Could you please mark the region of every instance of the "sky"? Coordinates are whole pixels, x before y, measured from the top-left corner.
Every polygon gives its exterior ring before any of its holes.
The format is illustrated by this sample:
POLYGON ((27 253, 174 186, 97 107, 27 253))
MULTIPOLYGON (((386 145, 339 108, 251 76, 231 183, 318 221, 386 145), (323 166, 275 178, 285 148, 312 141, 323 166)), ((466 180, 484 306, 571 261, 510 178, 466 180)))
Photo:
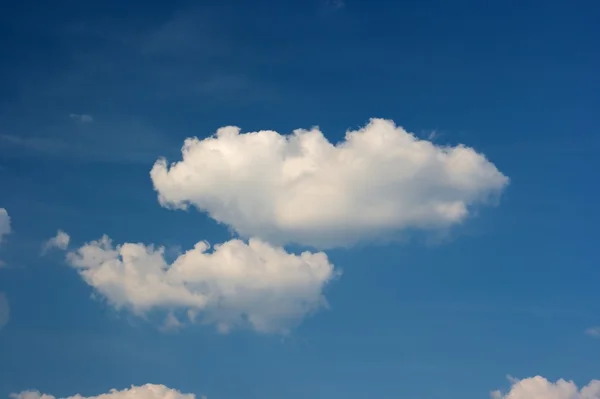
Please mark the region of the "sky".
POLYGON ((0 17, 0 397, 18 399, 222 399, 389 398, 600 399, 600 275, 596 227, 600 222, 599 158, 600 56, 598 48, 600 5, 595 2, 458 0, 454 1, 308 0, 126 2, 94 1, 6 2, 0 17))

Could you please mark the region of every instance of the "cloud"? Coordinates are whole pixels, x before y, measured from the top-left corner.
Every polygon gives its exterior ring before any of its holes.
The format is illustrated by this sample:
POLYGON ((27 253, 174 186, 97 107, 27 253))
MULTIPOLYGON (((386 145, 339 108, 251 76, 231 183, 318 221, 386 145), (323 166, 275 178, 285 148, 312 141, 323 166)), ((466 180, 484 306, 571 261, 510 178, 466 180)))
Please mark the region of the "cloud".
POLYGON ((155 160, 157 152, 166 147, 173 147, 170 139, 140 121, 132 120, 123 122, 107 121, 89 126, 91 130, 89 135, 82 135, 75 131, 67 132, 61 127, 58 134, 53 134, 49 137, 41 137, 7 134, 0 134, 0 158, 5 158, 19 157, 22 150, 35 153, 39 155, 71 158, 80 161, 90 162, 147 163, 155 160))
MULTIPOLYGON (((140 386, 133 386, 128 389, 120 390, 112 389, 107 393, 96 396, 84 397, 80 395, 71 396, 63 399, 194 399, 197 397, 193 394, 185 394, 173 389, 167 387, 163 385, 147 384, 140 386)), ((55 395, 43 394, 37 391, 24 391, 19 393, 14 393, 10 395, 10 399, 56 399, 55 395)))
MULTIPOLYGON (((10 316, 10 309, 7 298, 3 292, 0 292, 0 330, 7 324, 10 316)), ((0 208, 0 244, 3 237, 11 232, 11 222, 8 213, 5 208, 0 208)), ((5 265, 0 259, 0 268, 5 265)))
POLYGON ((326 11, 333 12, 340 10, 346 6, 346 4, 344 0, 323 0, 323 5, 326 11))
POLYGON ((0 134, 0 141, 4 142, 7 148, 10 152, 11 147, 18 147, 46 154, 51 154, 55 155, 60 154, 69 148, 69 145, 65 142, 58 139, 37 137, 21 137, 14 135, 0 134))
MULTIPOLYGON (((186 310, 189 321, 195 321, 198 317, 201 322, 215 324, 222 333, 237 327, 250 327, 260 332, 269 333, 274 332, 285 333, 307 315, 327 305, 323 292, 324 286, 339 274, 329 262, 326 254, 305 252, 299 255, 291 254, 257 239, 250 239, 248 243, 238 240, 233 240, 217 245, 209 253, 209 243, 198 242, 194 248, 180 255, 169 265, 165 259, 165 248, 149 245, 130 243, 114 246, 109 237, 103 236, 100 240, 90 242, 67 254, 67 262, 77 269, 86 283, 93 287, 117 309, 126 308, 141 316, 154 309, 161 309, 169 312, 186 310)), ((171 327, 178 325, 179 321, 169 316, 166 324, 171 327)))
POLYGON ((72 113, 68 116, 72 119, 82 123, 90 123, 94 121, 93 117, 91 115, 87 114, 80 114, 72 113))
POLYGON ((591 327, 585 330, 585 334, 595 338, 600 338, 600 326, 596 326, 598 327, 591 327))
MULTIPOLYGON (((6 209, 4 208, 0 208, 0 244, 2 243, 4 236, 5 236, 11 233, 11 219, 6 209)), ((0 268, 2 268, 6 266, 6 264, 0 258, 0 268)))
POLYGON ((51 249, 56 248, 62 250, 66 250, 69 244, 70 240, 70 236, 65 232, 61 230, 58 230, 56 235, 45 242, 42 247, 42 253, 45 253, 51 249))
POLYGON ((218 129, 215 136, 205 139, 189 138, 184 142, 181 161, 168 165, 165 159, 158 159, 151 170, 151 178, 163 207, 187 209, 191 204, 219 222, 228 225, 244 238, 257 237, 275 244, 296 243, 322 248, 350 245, 363 240, 372 240, 408 229, 441 229, 463 222, 475 205, 484 204, 501 193, 510 181, 485 156, 466 146, 444 147, 417 138, 389 120, 373 119, 363 129, 347 132, 344 142, 331 144, 319 129, 297 130, 291 135, 282 135, 274 131, 263 131, 241 134, 239 128, 231 126, 218 129))
POLYGON ((4 208, 0 208, 0 244, 2 241, 4 236, 9 234, 11 231, 11 220, 6 209, 4 208))
POLYGON ((161 331, 165 332, 176 331, 182 328, 183 327, 183 323, 171 312, 169 312, 166 317, 163 324, 160 328, 161 331))
POLYGON ((505 394, 499 391, 492 392, 491 397, 494 399, 592 399, 600 399, 600 380, 593 380, 586 386, 579 389, 573 381, 568 381, 561 379, 553 383, 540 376, 535 377, 518 380, 513 378, 509 378, 512 385, 510 391, 505 394))
POLYGON ((0 329, 1 329, 7 324, 10 317, 10 309, 8 301, 4 293, 0 291, 0 329))

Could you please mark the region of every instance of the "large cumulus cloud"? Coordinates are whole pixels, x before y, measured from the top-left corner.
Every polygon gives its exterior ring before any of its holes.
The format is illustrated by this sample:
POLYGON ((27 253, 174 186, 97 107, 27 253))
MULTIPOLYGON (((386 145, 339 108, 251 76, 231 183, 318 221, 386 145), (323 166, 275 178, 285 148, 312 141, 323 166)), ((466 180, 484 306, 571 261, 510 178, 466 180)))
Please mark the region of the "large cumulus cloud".
POLYGON ((545 378, 540 376, 519 380, 510 378, 512 385, 508 393, 504 393, 497 391, 492 392, 492 399, 600 399, 600 380, 593 380, 587 385, 580 388, 572 381, 568 381, 561 379, 555 382, 550 381, 545 378))
MULTIPOLYGON (((214 324, 222 331, 248 326, 260 332, 286 332, 304 317, 326 305, 323 289, 338 274, 324 253, 303 252, 299 255, 288 253, 282 248, 272 246, 257 239, 252 239, 247 243, 240 240, 233 240, 217 245, 210 252, 208 243, 200 242, 169 264, 165 258, 164 248, 141 244, 129 243, 114 246, 109 237, 105 236, 99 240, 90 242, 67 254, 67 261, 79 271, 82 278, 117 308, 127 308, 140 315, 154 309, 162 309, 170 312, 185 311, 190 319, 214 324)), ((167 323, 177 324, 171 312, 167 323)))
POLYGON ((404 229, 432 229, 443 228, 462 222, 474 207, 501 193, 509 181, 485 156, 466 146, 443 147, 418 138, 388 120, 373 119, 362 129, 347 132, 345 140, 336 144, 331 144, 319 129, 297 130, 291 135, 283 135, 273 131, 263 131, 241 134, 239 128, 230 126, 219 129, 215 136, 205 139, 189 138, 184 143, 181 161, 168 165, 166 159, 158 159, 151 171, 151 177, 161 204, 166 207, 184 209, 192 205, 216 220, 229 226, 243 237, 258 237, 272 243, 283 244, 292 242, 322 248, 350 245, 361 240, 369 240, 404 229))

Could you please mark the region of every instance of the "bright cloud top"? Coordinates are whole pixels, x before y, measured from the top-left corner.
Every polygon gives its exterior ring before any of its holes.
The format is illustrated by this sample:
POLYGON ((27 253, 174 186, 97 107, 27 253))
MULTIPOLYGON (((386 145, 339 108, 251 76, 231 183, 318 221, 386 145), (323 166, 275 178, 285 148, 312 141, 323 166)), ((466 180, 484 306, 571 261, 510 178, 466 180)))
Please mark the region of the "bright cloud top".
POLYGON ((88 243, 67 255, 68 262, 78 270, 83 279, 105 297, 115 308, 129 308, 139 316, 153 309, 161 309, 169 311, 187 311, 188 316, 193 322, 197 316, 202 323, 215 323, 220 331, 225 332, 236 327, 249 326, 260 332, 286 332, 308 314, 327 305, 322 290, 328 282, 338 275, 325 254, 305 252, 295 255, 256 239, 251 239, 248 243, 238 240, 232 240, 216 246, 209 253, 209 243, 200 242, 169 264, 165 258, 164 248, 132 243, 114 246, 108 237, 104 236, 99 240, 88 243))
POLYGON ((553 383, 540 376, 521 380, 511 379, 512 386, 509 392, 504 394, 499 391, 495 391, 491 395, 493 399, 600 399, 600 380, 593 380, 586 386, 579 389, 574 382, 561 379, 553 383))
POLYGON ((274 131, 263 131, 241 134, 239 127, 221 127, 214 136, 206 139, 188 138, 182 149, 182 161, 168 165, 166 160, 160 158, 151 169, 151 177, 161 204, 166 207, 184 209, 193 205, 219 222, 229 225, 243 237, 259 237, 269 242, 280 244, 292 242, 323 248, 349 245, 361 240, 372 239, 400 230, 412 228, 431 229, 447 227, 462 221, 468 216, 472 207, 500 194, 510 180, 481 154, 466 146, 444 147, 417 138, 389 120, 373 119, 363 129, 346 132, 345 141, 334 145, 318 129, 294 131, 293 135, 282 135, 274 131))
POLYGON ((4 236, 10 233, 11 231, 11 220, 6 209, 4 208, 0 208, 0 242, 2 242, 4 236))
MULTIPOLYGON (((79 395, 71 396, 63 399, 194 399, 197 397, 193 394, 185 394, 173 389, 167 387, 163 385, 148 384, 140 386, 133 386, 130 388, 119 391, 114 389, 107 393, 96 396, 86 397, 79 395)), ((54 395, 44 394, 37 391, 25 391, 20 393, 10 395, 10 399, 56 399, 54 395)))
POLYGON ((46 252, 51 249, 56 248, 62 250, 66 250, 69 244, 70 240, 70 236, 65 232, 61 230, 58 230, 56 235, 45 242, 42 247, 42 252, 46 252))

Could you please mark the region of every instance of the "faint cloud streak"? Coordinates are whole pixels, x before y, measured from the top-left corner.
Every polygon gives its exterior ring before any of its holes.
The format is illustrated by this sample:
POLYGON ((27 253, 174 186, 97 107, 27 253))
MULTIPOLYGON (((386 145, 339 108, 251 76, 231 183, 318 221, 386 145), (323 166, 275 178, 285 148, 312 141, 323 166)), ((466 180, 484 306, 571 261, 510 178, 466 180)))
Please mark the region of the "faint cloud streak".
POLYGON ((585 330, 585 334, 591 337, 596 338, 600 338, 600 326, 595 326, 597 327, 591 327, 585 330))
POLYGON ((93 117, 91 115, 87 114, 82 114, 70 113, 69 116, 72 119, 77 121, 81 123, 90 123, 94 121, 93 117))
POLYGON ((133 119, 126 120, 104 121, 91 125, 85 135, 81 135, 75 128, 62 125, 48 128, 49 133, 42 137, 36 136, 9 134, 0 134, 0 157, 12 158, 24 156, 49 156, 96 162, 119 163, 147 163, 154 159, 162 149, 173 147, 174 152, 178 146, 172 144, 168 138, 144 122, 133 119))
POLYGON ((321 6, 322 6, 323 11, 327 13, 333 13, 345 8, 346 4, 345 0, 324 0, 321 6))
POLYGON ((3 142, 9 145, 20 147, 30 150, 40 152, 53 154, 65 150, 69 146, 59 140, 51 138, 37 137, 24 137, 8 134, 0 134, 0 142, 3 142))
POLYGON ((0 329, 2 329, 8 322, 10 315, 10 309, 7 298, 3 292, 0 292, 0 329))

